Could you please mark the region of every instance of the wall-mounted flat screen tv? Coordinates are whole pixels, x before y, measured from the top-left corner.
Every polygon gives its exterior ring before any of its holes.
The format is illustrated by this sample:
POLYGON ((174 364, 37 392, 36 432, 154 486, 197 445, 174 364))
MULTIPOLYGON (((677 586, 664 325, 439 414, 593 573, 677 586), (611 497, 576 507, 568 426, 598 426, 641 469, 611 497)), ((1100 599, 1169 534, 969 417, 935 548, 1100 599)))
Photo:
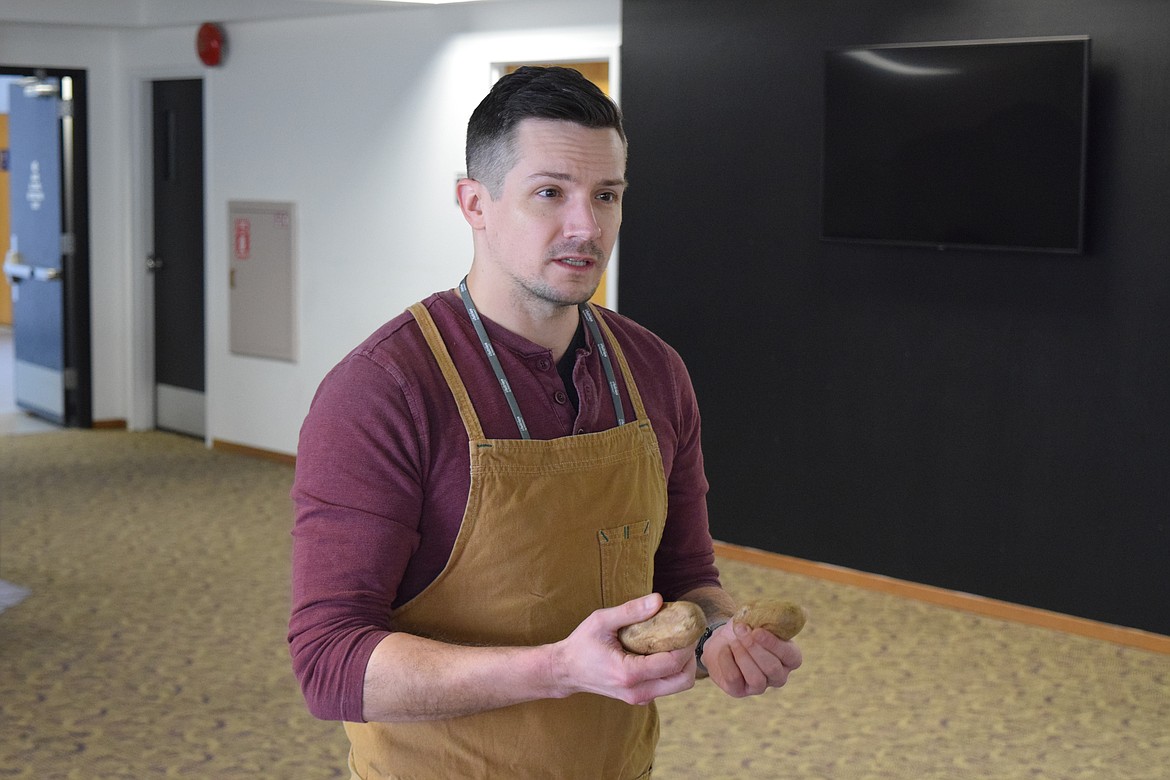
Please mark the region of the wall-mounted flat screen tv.
POLYGON ((1085 164, 1090 45, 1086 36, 858 46, 831 50, 825 53, 822 220, 824 240, 963 248, 1079 253, 1083 251, 1085 164))

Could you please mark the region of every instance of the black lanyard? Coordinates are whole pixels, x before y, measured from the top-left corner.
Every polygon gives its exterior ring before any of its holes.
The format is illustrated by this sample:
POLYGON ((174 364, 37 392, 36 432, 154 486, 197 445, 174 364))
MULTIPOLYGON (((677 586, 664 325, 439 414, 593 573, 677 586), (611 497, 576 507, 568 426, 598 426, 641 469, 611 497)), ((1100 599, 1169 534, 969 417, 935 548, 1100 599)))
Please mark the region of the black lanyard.
MULTIPOLYGON (((470 295, 465 276, 458 286, 463 302, 506 399, 523 439, 531 439, 530 434, 510 384, 506 377, 492 344, 470 295)), ((611 360, 593 313, 586 304, 580 304, 579 311, 591 333, 598 350, 611 393, 618 426, 624 425, 626 421, 611 360)))

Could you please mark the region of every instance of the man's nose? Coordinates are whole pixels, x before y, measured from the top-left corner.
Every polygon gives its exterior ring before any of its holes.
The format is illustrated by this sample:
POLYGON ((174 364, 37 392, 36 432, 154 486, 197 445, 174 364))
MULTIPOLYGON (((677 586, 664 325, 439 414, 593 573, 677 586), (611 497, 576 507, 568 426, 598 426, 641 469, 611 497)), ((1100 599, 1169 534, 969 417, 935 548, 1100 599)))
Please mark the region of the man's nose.
POLYGON ((587 198, 572 204, 567 213, 563 232, 566 238, 581 238, 593 240, 599 238, 602 232, 600 223, 596 215, 592 201, 587 198))

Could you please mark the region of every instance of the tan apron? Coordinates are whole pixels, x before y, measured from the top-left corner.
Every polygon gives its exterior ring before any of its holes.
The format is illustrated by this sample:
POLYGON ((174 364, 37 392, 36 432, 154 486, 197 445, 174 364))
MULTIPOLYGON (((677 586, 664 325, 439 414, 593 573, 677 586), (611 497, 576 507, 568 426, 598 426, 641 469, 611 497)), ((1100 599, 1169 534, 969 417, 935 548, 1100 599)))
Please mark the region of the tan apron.
MULTIPOLYGON (((437 580, 391 615, 394 629, 458 643, 503 646, 531 646, 562 640, 594 609, 616 605, 651 592, 654 555, 664 530, 667 490, 659 448, 626 360, 607 325, 597 316, 621 368, 637 419, 603 432, 546 440, 486 440, 464 385, 426 308, 418 304, 411 308, 452 390, 468 433, 471 462, 471 483, 466 511, 450 559, 437 580)), ((563 699, 534 701, 469 716, 431 722, 394 724, 347 724, 353 779, 437 780, 555 778, 559 780, 631 780, 648 778, 658 737, 658 717, 655 705, 635 706, 585 692, 563 699)))

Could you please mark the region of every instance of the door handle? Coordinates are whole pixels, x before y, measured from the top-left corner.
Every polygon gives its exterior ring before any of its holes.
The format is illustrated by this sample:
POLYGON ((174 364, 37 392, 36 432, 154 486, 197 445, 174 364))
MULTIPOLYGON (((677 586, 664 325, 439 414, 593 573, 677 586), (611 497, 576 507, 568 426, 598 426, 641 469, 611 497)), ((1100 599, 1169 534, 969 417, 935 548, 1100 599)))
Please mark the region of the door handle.
POLYGON ((22 255, 17 251, 10 249, 6 254, 3 266, 3 272, 13 284, 31 278, 32 274, 32 267, 24 264, 22 255))
POLYGON ((152 253, 147 256, 146 267, 148 271, 153 272, 162 268, 163 266, 163 261, 156 254, 152 253))
POLYGON ((3 266, 4 273, 11 283, 17 283, 31 278, 33 274, 33 267, 20 263, 8 261, 6 260, 3 266))
POLYGON ((18 252, 10 250, 6 255, 3 267, 3 272, 12 283, 31 280, 38 281, 54 281, 62 279, 63 275, 61 268, 33 266, 24 263, 22 255, 18 252))
POLYGON ((64 276, 61 268, 41 267, 35 267, 20 263, 5 262, 3 268, 5 274, 13 284, 31 280, 44 282, 61 280, 64 276))

